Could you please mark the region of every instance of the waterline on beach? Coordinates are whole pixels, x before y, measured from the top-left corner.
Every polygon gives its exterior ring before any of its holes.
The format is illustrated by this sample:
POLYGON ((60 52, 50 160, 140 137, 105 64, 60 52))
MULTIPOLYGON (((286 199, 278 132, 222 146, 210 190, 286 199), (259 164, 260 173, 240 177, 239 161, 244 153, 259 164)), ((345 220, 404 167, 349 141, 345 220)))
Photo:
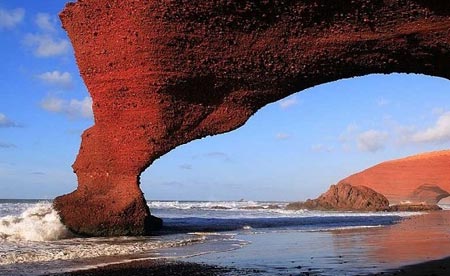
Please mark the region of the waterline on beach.
MULTIPOLYGON (((232 256, 258 246, 259 240, 265 245, 272 243, 284 253, 289 252, 293 254, 313 254, 315 246, 326 248, 331 233, 342 232, 354 232, 369 233, 384 229, 418 213, 369 213, 335 212, 288 211, 284 209, 286 203, 278 202, 230 201, 216 202, 197 202, 158 201, 150 203, 152 214, 163 218, 165 222, 165 229, 159 236, 147 237, 85 238, 78 238, 65 234, 58 236, 47 235, 44 239, 31 239, 26 236, 1 234, 0 255, 0 274, 11 275, 19 274, 26 275, 37 275, 42 272, 50 271, 57 273, 101 266, 112 263, 120 263, 138 259, 179 259, 212 260, 213 256, 225 256, 216 265, 228 264, 232 266, 246 259, 241 257, 237 262, 227 262, 232 256), (288 244, 283 245, 284 236, 292 240, 305 238, 312 244, 307 247, 309 253, 298 251, 303 247, 292 247, 288 244)), ((54 215, 50 202, 0 202, 0 221, 15 221, 18 225, 27 225, 21 231, 36 231, 32 227, 35 222, 37 230, 47 223, 51 222, 54 215)), ((286 258, 268 248, 260 247, 259 250, 277 258, 281 261, 286 258)))

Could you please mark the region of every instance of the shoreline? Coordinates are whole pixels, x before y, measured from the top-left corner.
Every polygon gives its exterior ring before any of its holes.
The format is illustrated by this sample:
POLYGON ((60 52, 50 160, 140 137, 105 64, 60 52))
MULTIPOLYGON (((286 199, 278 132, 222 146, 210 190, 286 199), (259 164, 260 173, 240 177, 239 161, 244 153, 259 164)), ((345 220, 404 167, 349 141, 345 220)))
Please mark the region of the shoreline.
MULTIPOLYGON (((357 214, 349 216, 345 213, 330 214, 326 213, 312 213, 302 218, 255 218, 247 215, 243 219, 228 221, 219 216, 206 224, 198 219, 194 221, 182 220, 184 226, 209 227, 216 227, 239 223, 237 230, 226 234, 195 232, 189 234, 204 236, 199 243, 174 243, 181 246, 162 246, 173 242, 199 240, 184 234, 145 239, 93 239, 53 242, 38 247, 36 252, 53 256, 72 254, 75 258, 62 259, 53 258, 50 262, 40 261, 27 263, 6 265, 0 271, 1 275, 52 275, 57 276, 76 275, 80 276, 89 275, 95 276, 112 275, 183 275, 240 276, 339 275, 447 275, 450 270, 450 234, 447 229, 450 224, 450 210, 437 212, 415 213, 400 213, 395 216, 357 214), (86 250, 96 252, 108 251, 98 257, 76 258, 77 255, 84 256, 86 250), (129 248, 136 248, 138 253, 127 253, 129 248)), ((29 245, 30 250, 34 250, 35 245, 29 245)), ((178 226, 179 222, 174 220, 173 225, 178 226)), ((22 255, 11 255, 12 259, 22 255)), ((203 213, 214 212, 209 209, 203 213)), ((36 254, 37 261, 40 255, 36 254)))
POLYGON ((249 274, 243 274, 241 270, 236 268, 202 264, 193 262, 187 262, 178 260, 160 259, 155 260, 139 260, 122 263, 111 264, 95 268, 84 269, 75 271, 60 273, 42 274, 48 276, 106 276, 173 276, 181 276, 185 275, 200 276, 213 276, 230 275, 231 272, 239 272, 239 275, 251 275, 249 274))
MULTIPOLYGON (((354 237, 365 237, 368 243, 376 244, 383 247, 375 251, 371 251, 380 263, 390 262, 393 266, 380 266, 378 270, 349 270, 347 275, 388 276, 450 275, 450 253, 446 250, 448 243, 441 239, 447 240, 448 235, 439 230, 450 221, 450 211, 439 211, 410 217, 397 224, 381 229, 337 230, 329 233, 333 238, 334 246, 351 246, 351 243, 347 243, 349 237, 351 242, 354 237), (431 235, 437 235, 438 241, 422 243, 416 240, 422 241, 431 235)), ((330 275, 343 273, 341 263, 345 266, 348 260, 338 259, 335 269, 319 261, 308 262, 309 257, 293 264, 282 265, 283 261, 273 270, 256 266, 254 260, 249 260, 247 256, 251 256, 256 259, 259 264, 272 260, 267 258, 266 254, 258 255, 258 251, 262 250, 261 241, 272 250, 280 253, 286 244, 276 240, 284 233, 267 233, 263 236, 253 235, 252 246, 245 247, 240 251, 235 251, 230 255, 222 253, 214 257, 191 258, 134 260, 129 262, 112 264, 100 267, 61 273, 44 275, 63 276, 102 276, 106 275, 163 276, 191 275, 228 276, 238 275, 242 276, 263 275, 271 275, 275 272, 279 275, 330 275), (273 237, 274 243, 266 244, 265 239, 272 240, 273 237)), ((293 255, 285 255, 281 254, 274 260, 287 260, 293 255)), ((290 242, 296 241, 287 233, 287 237, 290 242)), ((320 251, 317 256, 325 256, 320 251)), ((297 244, 309 246, 302 242, 297 244)), ((305 254, 313 256, 313 252, 305 254)), ((308 235, 308 239, 315 237, 308 235)), ((297 259, 302 256, 296 255, 297 259)), ((318 235, 324 234, 319 232, 318 235)))
MULTIPOLYGON (((207 265, 201 263, 180 261, 166 260, 152 260, 134 261, 127 263, 114 264, 96 268, 56 274, 44 274, 54 276, 105 276, 109 275, 114 276, 173 276, 184 275, 201 276, 244 275, 259 275, 259 271, 252 269, 246 269, 224 266, 207 265)), ((428 275, 439 276, 445 276, 450 274, 450 256, 442 259, 435 260, 404 266, 396 269, 392 269, 372 274, 368 274, 368 276, 401 276, 405 275, 414 276, 424 276, 428 275)), ((309 275, 306 273, 302 273, 298 275, 309 275)))
POLYGON ((444 258, 436 260, 432 260, 415 264, 408 265, 395 269, 391 269, 384 272, 377 273, 369 275, 373 276, 400 276, 404 275, 413 276, 425 276, 429 275, 438 276, 445 276, 450 275, 450 256, 444 258))

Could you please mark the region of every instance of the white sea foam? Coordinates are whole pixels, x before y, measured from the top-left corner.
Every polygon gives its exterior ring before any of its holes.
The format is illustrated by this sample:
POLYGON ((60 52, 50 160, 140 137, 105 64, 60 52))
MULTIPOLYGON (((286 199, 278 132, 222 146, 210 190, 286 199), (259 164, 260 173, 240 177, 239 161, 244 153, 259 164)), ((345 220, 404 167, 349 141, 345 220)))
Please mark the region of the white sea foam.
MULTIPOLYGON (((85 259, 99 257, 128 255, 146 252, 154 249, 184 246, 189 244, 203 242, 206 235, 186 236, 169 240, 140 237, 93 238, 75 238, 65 226, 61 223, 60 218, 50 202, 40 202, 42 203, 27 204, 28 208, 18 215, 9 215, 0 218, 0 266, 6 265, 43 262, 59 260, 85 259)), ((4 209, 8 207, 6 203, 4 209)))
POLYGON ((125 237, 113 238, 81 238, 39 243, 35 242, 23 243, 19 247, 15 248, 9 244, 11 250, 0 250, 0 266, 3 265, 23 263, 45 262, 49 261, 62 260, 83 259, 99 257, 128 255, 147 252, 154 249, 177 247, 184 246, 190 244, 202 242, 206 239, 203 235, 177 240, 167 241, 142 238, 125 237))
POLYGON ((51 203, 39 203, 29 208, 21 214, 17 216, 10 215, 0 218, 0 240, 15 241, 49 241, 63 239, 71 236, 70 232, 67 229, 61 222, 58 214, 52 207, 51 203))
MULTIPOLYGON (((204 201, 149 201, 149 207, 152 208, 176 209, 187 210, 194 209, 227 210, 236 210, 250 208, 254 208, 267 209, 272 203, 265 202, 245 201, 212 201, 208 202, 204 201)), ((284 205, 287 203, 280 203, 279 204, 284 205)))
POLYGON ((194 216, 198 218, 220 218, 235 219, 258 218, 296 218, 319 217, 346 217, 395 216, 406 217, 419 214, 419 212, 353 212, 331 211, 288 210, 284 207, 288 204, 284 202, 266 202, 244 201, 219 201, 213 202, 191 201, 149 201, 148 204, 154 215, 165 218, 188 218, 194 216))

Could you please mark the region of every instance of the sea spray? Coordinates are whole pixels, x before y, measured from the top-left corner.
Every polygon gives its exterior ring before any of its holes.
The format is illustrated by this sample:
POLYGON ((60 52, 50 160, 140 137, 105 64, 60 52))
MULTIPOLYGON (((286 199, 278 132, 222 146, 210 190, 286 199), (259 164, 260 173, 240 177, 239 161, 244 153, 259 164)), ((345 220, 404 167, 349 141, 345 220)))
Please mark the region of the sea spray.
POLYGON ((198 234, 182 235, 179 239, 169 240, 163 239, 159 240, 149 237, 127 237, 105 238, 78 238, 48 242, 31 242, 11 244, 7 244, 11 250, 0 251, 0 275, 2 275, 1 265, 5 265, 29 263, 46 262, 58 260, 74 260, 113 256, 121 256, 147 253, 151 255, 152 250, 164 248, 173 248, 185 246, 192 244, 205 242, 207 236, 198 234))
POLYGON ((24 212, 18 216, 7 216, 0 218, 0 239, 10 241, 52 241, 70 237, 72 236, 68 230, 61 222, 58 214, 52 207, 51 203, 39 203, 34 206, 27 209, 24 212))
POLYGON ((6 275, 2 269, 11 269, 11 266, 30 263, 39 263, 55 261, 87 259, 101 257, 140 254, 156 249, 178 247, 196 243, 204 243, 206 238, 204 235, 184 234, 167 237, 156 238, 150 237, 137 237, 83 238, 75 237, 60 221, 59 216, 52 206, 52 202, 41 202, 32 204, 4 203, 3 209, 9 208, 7 205, 22 209, 22 213, 17 215, 9 215, 0 217, 0 275, 6 275), (28 208, 24 210, 20 206, 25 204, 28 208))

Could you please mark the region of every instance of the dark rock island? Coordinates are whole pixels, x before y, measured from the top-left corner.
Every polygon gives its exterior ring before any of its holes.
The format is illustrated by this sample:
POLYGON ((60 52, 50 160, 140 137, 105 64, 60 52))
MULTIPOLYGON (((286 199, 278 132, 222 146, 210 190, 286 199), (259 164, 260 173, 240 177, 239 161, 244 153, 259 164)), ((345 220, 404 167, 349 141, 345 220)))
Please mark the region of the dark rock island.
POLYGON ((450 2, 442 0, 371 0, 349 1, 309 0, 239 1, 221 0, 215 1, 197 0, 185 1, 163 0, 80 0, 66 6, 60 17, 73 45, 80 72, 93 99, 95 125, 84 132, 79 153, 73 167, 78 179, 78 188, 73 192, 55 199, 54 205, 66 226, 76 233, 88 235, 132 235, 147 234, 161 226, 161 221, 151 216, 144 197, 139 187, 140 174, 158 158, 178 146, 203 137, 227 132, 242 126, 258 109, 291 94, 322 83, 374 73, 389 73, 396 72, 417 73, 450 78, 450 2))

